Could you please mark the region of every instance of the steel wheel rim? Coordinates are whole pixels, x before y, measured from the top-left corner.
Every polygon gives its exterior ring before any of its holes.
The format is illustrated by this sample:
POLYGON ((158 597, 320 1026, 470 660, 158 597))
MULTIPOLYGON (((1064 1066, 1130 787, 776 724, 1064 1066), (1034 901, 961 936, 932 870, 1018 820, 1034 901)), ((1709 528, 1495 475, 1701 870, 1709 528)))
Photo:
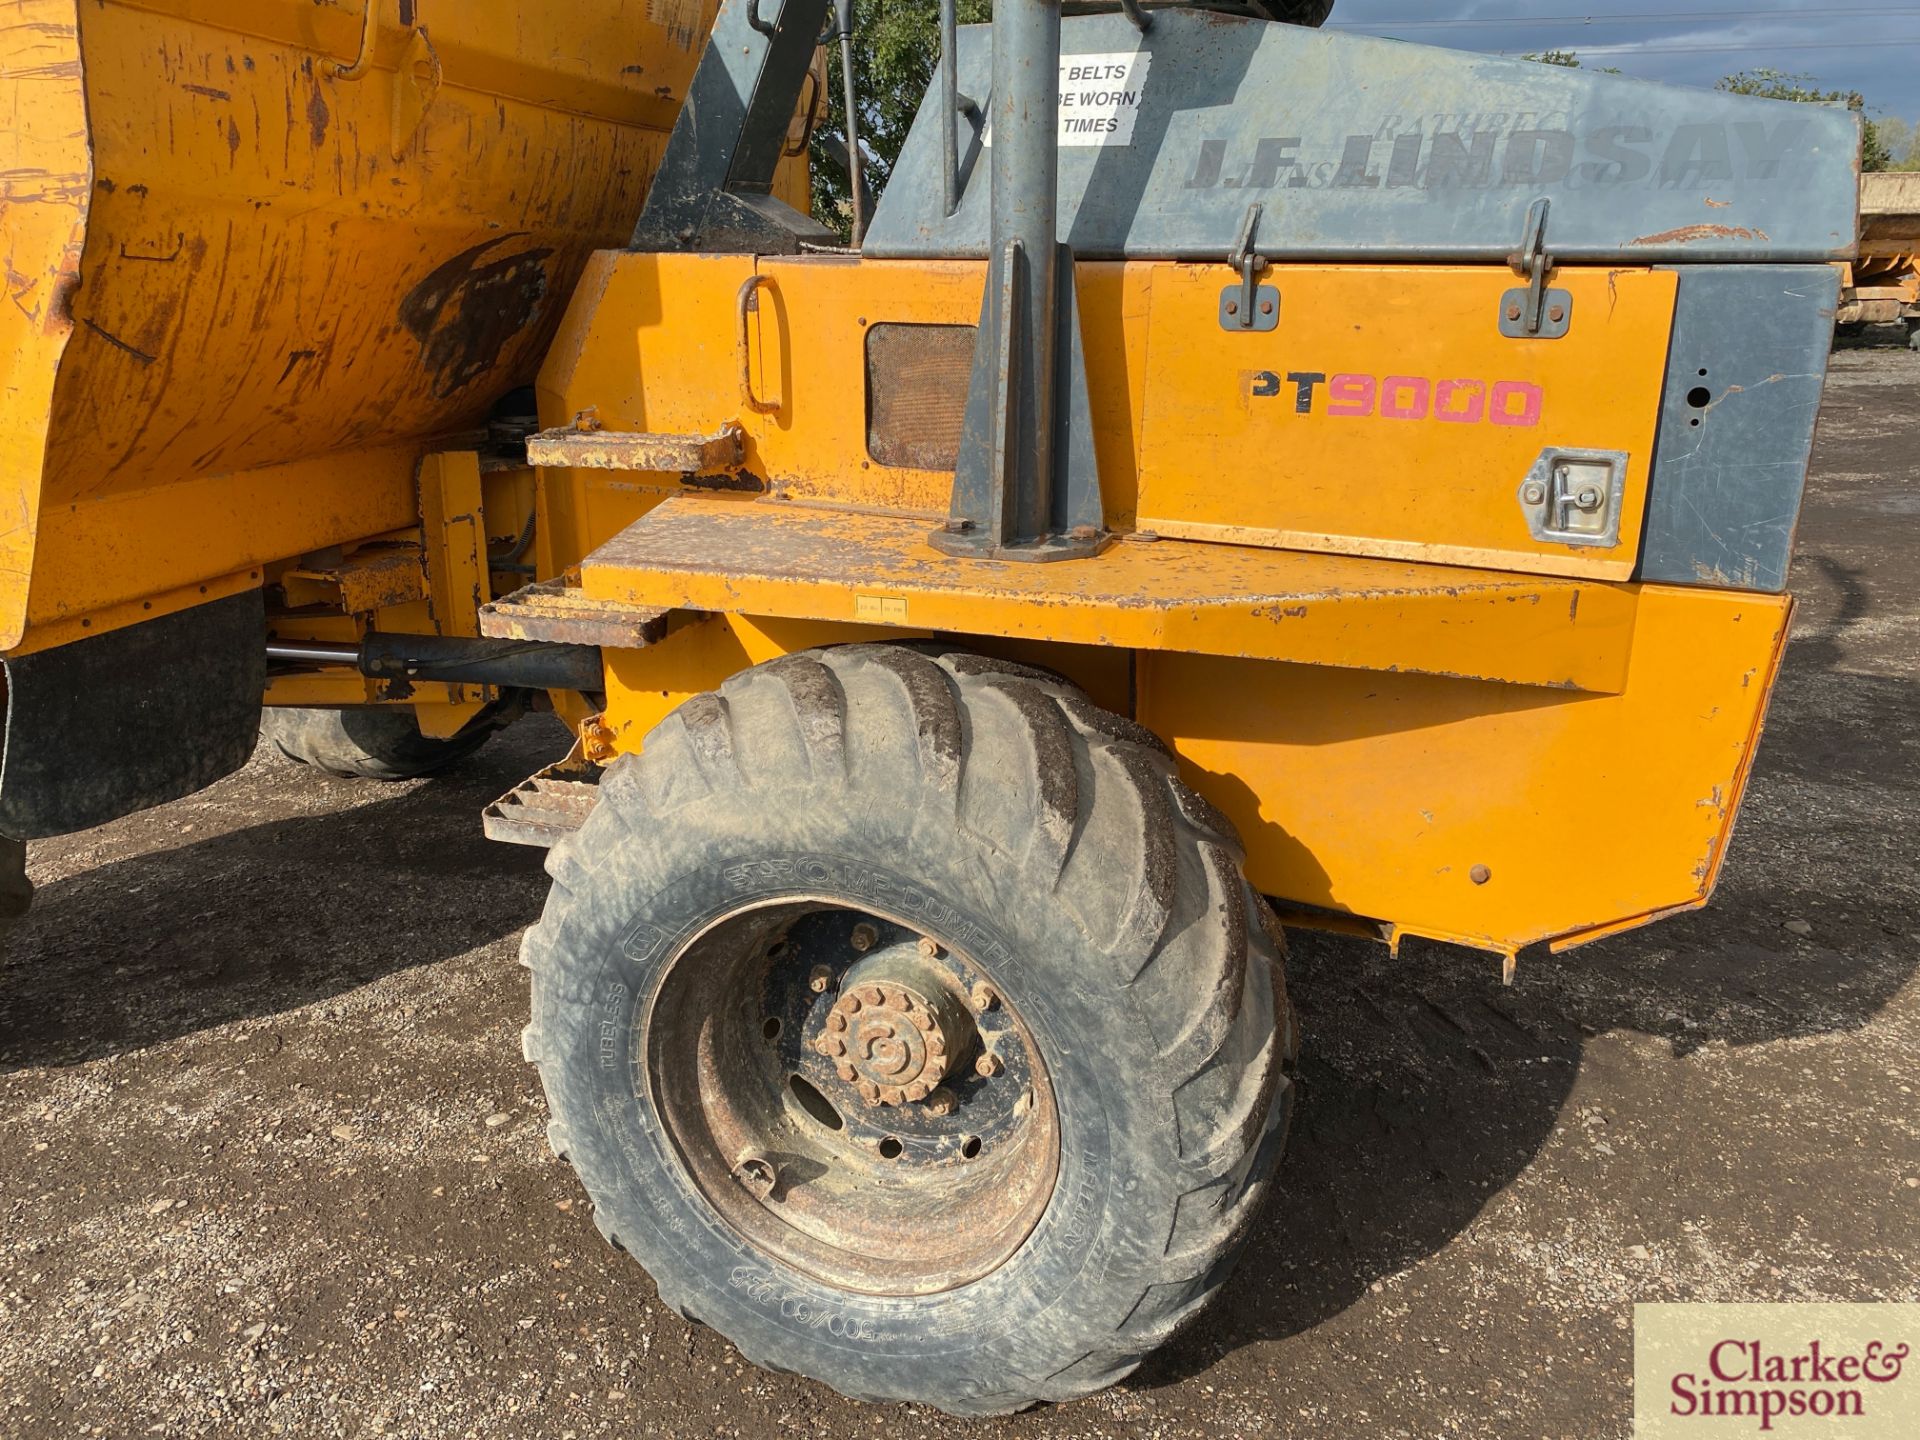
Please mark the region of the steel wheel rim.
POLYGON ((647 1088, 667 1138, 697 1189, 727 1227, 758 1251, 842 1290, 879 1296, 937 1294, 975 1281, 1005 1265, 1025 1244, 1051 1200, 1059 1167, 1059 1117, 1048 1073, 1032 1031, 995 981, 970 955, 895 917, 820 896, 742 907, 715 920, 674 954, 651 1003, 635 1019, 635 1084, 647 1088))

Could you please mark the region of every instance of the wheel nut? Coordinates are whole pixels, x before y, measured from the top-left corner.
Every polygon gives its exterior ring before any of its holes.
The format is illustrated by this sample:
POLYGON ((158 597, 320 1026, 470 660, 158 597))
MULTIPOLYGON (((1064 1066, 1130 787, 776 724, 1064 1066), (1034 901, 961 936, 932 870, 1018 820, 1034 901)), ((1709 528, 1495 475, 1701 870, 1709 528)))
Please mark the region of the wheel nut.
POLYGON ((983 982, 973 986, 971 993, 971 1003, 978 1012, 985 1012, 994 1009, 999 1003, 997 992, 990 986, 983 982))
POLYGON ((824 965, 816 965, 811 971, 809 977, 809 989, 816 994, 824 994, 831 985, 833 973, 830 968, 824 965))
POLYGON ((878 933, 875 927, 866 923, 855 925, 850 938, 852 947, 856 952, 865 953, 877 943, 878 933))
POLYGON ((836 1072, 841 1080, 850 1083, 856 1079, 857 1072, 851 1064, 843 1061, 835 1065, 836 1072))
POLYGON ((991 1078, 1000 1074, 1004 1067, 1002 1061, 994 1054, 988 1052, 982 1054, 975 1063, 975 1070, 978 1075, 984 1078, 991 1078))
POLYGON ((927 937, 923 937, 918 941, 917 948, 918 952, 921 956, 929 958, 937 958, 940 952, 940 947, 935 941, 927 937))
POLYGON ((944 1116, 952 1114, 957 1109, 957 1099, 950 1090, 943 1087, 934 1090, 926 1098, 925 1102, 929 1111, 935 1115, 944 1116))
POLYGON ((734 1178, 744 1187, 762 1199, 768 1198, 777 1186, 780 1173, 776 1164, 762 1152, 748 1151, 741 1156, 733 1170, 734 1178))
POLYGON ((828 1030, 837 1033, 843 1032, 847 1030, 849 1022, 846 1014, 838 1010, 829 1013, 825 1023, 828 1030))

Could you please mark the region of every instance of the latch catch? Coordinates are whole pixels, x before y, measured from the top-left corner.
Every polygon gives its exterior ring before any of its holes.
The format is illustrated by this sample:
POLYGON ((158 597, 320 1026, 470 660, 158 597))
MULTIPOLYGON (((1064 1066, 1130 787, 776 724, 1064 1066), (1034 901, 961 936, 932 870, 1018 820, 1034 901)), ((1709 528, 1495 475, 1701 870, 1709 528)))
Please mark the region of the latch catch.
POLYGON ((1535 541, 1606 549, 1619 544, 1628 454, 1619 452, 1550 448, 1543 451, 1520 486, 1518 498, 1535 541))
POLYGON ((1521 248, 1508 258, 1511 267, 1528 282, 1524 287, 1506 291, 1500 300, 1499 331, 1505 337, 1523 339, 1559 339, 1569 333, 1574 298, 1568 290, 1547 288, 1547 280, 1555 264, 1546 248, 1546 228, 1551 202, 1541 197, 1530 205, 1521 248))
POLYGON ((1256 203, 1250 205, 1243 221, 1239 238, 1226 262, 1240 273, 1240 283, 1225 287, 1220 296, 1219 321, 1223 329, 1250 332, 1272 331, 1278 327, 1280 296, 1276 286, 1258 284, 1257 276, 1269 263, 1256 252, 1254 241, 1257 226, 1263 207, 1256 203))

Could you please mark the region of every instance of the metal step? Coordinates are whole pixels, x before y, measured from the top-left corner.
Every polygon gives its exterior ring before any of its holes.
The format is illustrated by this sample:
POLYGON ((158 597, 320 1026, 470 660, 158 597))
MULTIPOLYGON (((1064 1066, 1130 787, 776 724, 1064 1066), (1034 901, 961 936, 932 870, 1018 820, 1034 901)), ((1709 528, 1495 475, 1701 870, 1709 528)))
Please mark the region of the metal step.
POLYGON ((665 633, 669 610, 594 599, 560 579, 533 584, 480 608, 479 624, 482 635, 493 638, 632 649, 657 642, 665 633))
POLYGON ((577 753, 527 779, 483 811, 484 832, 489 839, 547 849, 578 830, 594 807, 602 768, 579 757, 577 753))
POLYGON ((528 439, 528 460, 534 466, 673 473, 687 476, 733 470, 744 462, 744 443, 741 428, 730 424, 711 436, 617 431, 573 426, 543 431, 528 439))

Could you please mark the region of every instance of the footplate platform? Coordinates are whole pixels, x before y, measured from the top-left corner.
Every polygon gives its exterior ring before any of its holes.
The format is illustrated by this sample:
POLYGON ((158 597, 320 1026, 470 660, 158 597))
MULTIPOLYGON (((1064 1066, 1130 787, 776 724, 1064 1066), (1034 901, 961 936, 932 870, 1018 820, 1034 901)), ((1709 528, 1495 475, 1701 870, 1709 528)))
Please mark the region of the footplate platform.
POLYGON ((1050 566, 950 558, 925 543, 934 522, 911 516, 844 512, 780 502, 675 495, 588 556, 580 569, 583 594, 604 603, 884 626, 909 632, 982 635, 1387 671, 1407 671, 1608 694, 1624 689, 1640 595, 1637 585, 1194 541, 1133 537, 1092 558, 1050 566))

